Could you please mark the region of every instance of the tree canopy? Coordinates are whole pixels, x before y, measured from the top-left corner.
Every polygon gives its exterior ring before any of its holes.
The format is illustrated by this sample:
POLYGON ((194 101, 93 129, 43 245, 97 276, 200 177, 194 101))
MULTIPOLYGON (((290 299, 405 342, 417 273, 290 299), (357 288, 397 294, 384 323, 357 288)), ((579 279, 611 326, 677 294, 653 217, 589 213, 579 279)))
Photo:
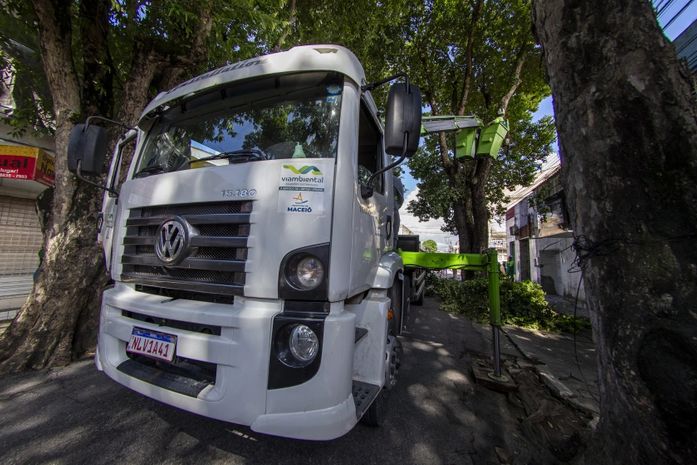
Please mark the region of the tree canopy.
POLYGON ((454 158, 454 138, 443 133, 436 137, 427 138, 419 153, 408 163, 413 175, 418 181, 419 197, 410 203, 409 208, 419 219, 443 218, 446 230, 459 236, 461 251, 476 252, 487 246, 488 222, 490 208, 502 209, 504 188, 531 183, 540 160, 548 155, 555 135, 553 121, 549 116, 533 122, 532 113, 549 93, 540 59, 540 48, 535 45, 529 22, 531 13, 529 1, 490 1, 472 0, 464 3, 446 0, 438 0, 431 2, 414 2, 405 41, 394 61, 396 66, 409 70, 410 77, 421 86, 431 115, 460 115, 473 114, 488 122, 501 113, 509 120, 510 131, 506 142, 494 162, 488 159, 454 158))

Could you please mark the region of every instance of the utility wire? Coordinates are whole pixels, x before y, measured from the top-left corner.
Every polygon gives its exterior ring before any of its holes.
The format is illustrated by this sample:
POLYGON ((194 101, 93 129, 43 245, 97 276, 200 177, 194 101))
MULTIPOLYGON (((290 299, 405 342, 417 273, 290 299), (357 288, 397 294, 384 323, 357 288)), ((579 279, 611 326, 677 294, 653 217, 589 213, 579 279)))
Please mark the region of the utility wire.
POLYGON ((664 6, 661 7, 657 12, 657 16, 660 17, 661 17, 674 2, 674 0, 667 0, 667 1, 664 6))
POLYGON ((680 11, 672 17, 664 27, 664 29, 667 29, 684 11, 692 4, 694 0, 690 0, 686 2, 686 3, 680 11))
POLYGON ((682 45, 677 50, 678 55, 680 53, 693 43, 696 39, 697 41, 697 32, 695 35, 691 37, 689 41, 682 45))
POLYGON ((695 51, 687 57, 686 58, 686 59, 688 63, 688 67, 690 67, 694 62, 697 58, 697 51, 695 51))
POLYGON ((655 11, 659 9, 664 2, 665 4, 665 0, 660 0, 656 2, 655 1, 653 6, 655 11))

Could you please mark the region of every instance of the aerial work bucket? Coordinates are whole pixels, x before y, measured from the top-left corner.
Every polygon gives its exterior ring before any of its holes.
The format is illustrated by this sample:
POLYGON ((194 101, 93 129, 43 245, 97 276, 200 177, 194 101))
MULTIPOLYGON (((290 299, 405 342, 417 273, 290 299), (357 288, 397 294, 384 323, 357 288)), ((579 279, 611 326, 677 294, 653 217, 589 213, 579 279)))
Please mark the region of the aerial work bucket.
POLYGON ((500 116, 481 131, 477 151, 477 155, 487 155, 493 157, 497 156, 504 139, 508 132, 508 126, 505 120, 500 116))

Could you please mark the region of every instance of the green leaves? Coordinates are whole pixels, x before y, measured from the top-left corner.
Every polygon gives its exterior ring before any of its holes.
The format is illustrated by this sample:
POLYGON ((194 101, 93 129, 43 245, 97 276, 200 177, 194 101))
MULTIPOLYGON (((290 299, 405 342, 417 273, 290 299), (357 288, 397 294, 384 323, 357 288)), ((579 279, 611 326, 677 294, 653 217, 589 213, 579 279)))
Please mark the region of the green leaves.
MULTIPOLYGON (((414 81, 421 86, 425 101, 433 115, 460 114, 473 114, 488 122, 501 112, 505 113, 510 125, 510 132, 495 162, 453 158, 454 138, 448 134, 442 143, 434 136, 429 137, 419 153, 409 161, 409 166, 418 183, 420 197, 409 205, 409 210, 421 219, 442 218, 445 222, 445 230, 472 238, 477 224, 487 223, 486 207, 500 212, 504 203, 503 189, 530 183, 541 160, 549 154, 555 133, 551 118, 532 122, 532 113, 550 90, 544 80, 540 48, 536 47, 531 31, 530 1, 518 0, 465 1, 434 0, 430 2, 410 2, 412 16, 403 33, 407 39, 394 58, 394 63, 407 70, 414 81), (454 215, 459 208, 464 214, 454 215)), ((476 251, 482 244, 472 243, 460 245, 476 251)))
POLYGON ((428 239, 429 240, 422 241, 421 244, 421 250, 425 252, 433 253, 437 252, 437 244, 434 240, 428 239))
POLYGON ((25 2, 9 1, 0 6, 0 76, 3 88, 3 104, 14 104, 14 108, 2 108, 5 115, 10 117, 6 120, 12 126, 15 133, 21 133, 28 129, 43 134, 52 132, 51 99, 43 73, 31 8, 25 2))
MULTIPOLYGON (((75 111, 98 112, 115 118, 125 102, 135 94, 142 95, 143 104, 157 93, 201 72, 232 62, 261 54, 269 49, 268 44, 283 22, 278 13, 286 3, 282 0, 239 0, 234 2, 219 0, 204 0, 193 2, 186 0, 89 0, 56 5, 59 15, 67 20, 72 32, 72 63, 82 87, 83 108, 75 111), (132 89, 135 80, 142 89, 132 89)), ((0 41, 5 52, 13 49, 7 45, 12 39, 25 46, 28 52, 3 58, 3 71, 15 59, 17 76, 27 76, 20 80, 15 92, 21 97, 11 123, 20 127, 37 126, 41 115, 51 111, 51 101, 47 86, 33 77, 43 78, 33 7, 27 2, 12 1, 3 3, 0 19, 0 41), (28 59, 27 53, 36 55, 36 59, 28 59), (25 92, 22 88, 32 86, 25 92)))
MULTIPOLYGON (((591 327, 587 319, 557 313, 545 299, 545 292, 539 284, 529 281, 516 282, 506 279, 501 282, 501 316, 504 324, 511 324, 524 327, 557 332, 570 332, 591 327)), ((482 323, 487 322, 489 318, 488 283, 487 278, 478 278, 466 281, 458 281, 453 279, 439 278, 434 275, 430 280, 434 291, 442 300, 441 308, 449 312, 463 314, 469 318, 482 323)))

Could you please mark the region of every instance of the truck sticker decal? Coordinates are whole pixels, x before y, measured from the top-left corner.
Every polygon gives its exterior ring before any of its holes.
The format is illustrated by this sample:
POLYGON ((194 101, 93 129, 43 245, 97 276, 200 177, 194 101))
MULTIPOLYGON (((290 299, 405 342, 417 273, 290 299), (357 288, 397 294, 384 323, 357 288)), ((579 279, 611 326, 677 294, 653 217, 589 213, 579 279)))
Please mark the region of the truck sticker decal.
POLYGON ((322 174, 318 168, 314 166, 304 166, 297 168, 292 165, 283 165, 284 168, 289 170, 296 174, 301 174, 305 175, 309 173, 315 176, 318 176, 322 174))
POLYGON ((279 186, 278 205, 278 211, 290 214, 322 214, 324 210, 325 186, 325 178, 322 172, 317 166, 311 165, 300 165, 282 164, 279 186))

